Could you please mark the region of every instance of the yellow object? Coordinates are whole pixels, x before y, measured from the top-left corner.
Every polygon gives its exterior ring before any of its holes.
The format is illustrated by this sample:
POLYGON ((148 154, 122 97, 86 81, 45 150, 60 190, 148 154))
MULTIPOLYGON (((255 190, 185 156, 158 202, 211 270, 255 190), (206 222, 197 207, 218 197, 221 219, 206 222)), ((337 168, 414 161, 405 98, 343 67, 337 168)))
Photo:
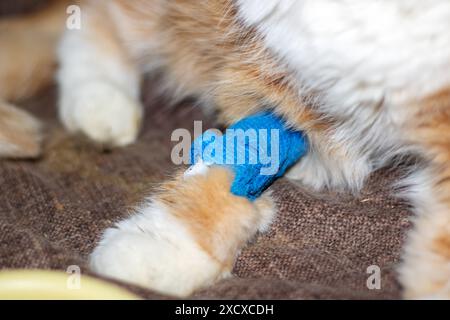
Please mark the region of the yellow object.
POLYGON ((15 299, 24 300, 119 300, 134 300, 139 298, 126 290, 107 282, 84 275, 54 271, 32 270, 14 270, 0 272, 0 300, 11 300, 15 299))

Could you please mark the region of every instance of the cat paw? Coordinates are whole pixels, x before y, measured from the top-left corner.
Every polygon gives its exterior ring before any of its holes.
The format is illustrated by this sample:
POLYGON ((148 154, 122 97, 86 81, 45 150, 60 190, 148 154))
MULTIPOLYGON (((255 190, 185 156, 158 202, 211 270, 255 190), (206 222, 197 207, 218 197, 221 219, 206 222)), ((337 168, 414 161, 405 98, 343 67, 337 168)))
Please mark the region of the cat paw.
POLYGON ((113 147, 124 146, 133 143, 137 138, 139 131, 143 114, 142 107, 139 102, 130 97, 119 88, 107 83, 101 82, 91 82, 76 90, 69 91, 67 90, 62 94, 61 103, 61 117, 63 122, 68 129, 73 132, 80 132, 95 142, 113 147))
POLYGON ((42 131, 42 127, 39 121, 30 114, 11 105, 0 102, 0 157, 7 158, 37 158, 41 153, 41 143, 43 139, 42 131))
POLYGON ((187 297, 196 290, 211 284, 215 281, 226 276, 223 266, 206 253, 176 219, 167 214, 166 210, 162 205, 155 204, 148 208, 143 209, 142 213, 133 216, 119 223, 114 227, 106 230, 99 244, 91 255, 90 260, 90 269, 101 275, 150 289, 163 294, 180 297, 187 297))

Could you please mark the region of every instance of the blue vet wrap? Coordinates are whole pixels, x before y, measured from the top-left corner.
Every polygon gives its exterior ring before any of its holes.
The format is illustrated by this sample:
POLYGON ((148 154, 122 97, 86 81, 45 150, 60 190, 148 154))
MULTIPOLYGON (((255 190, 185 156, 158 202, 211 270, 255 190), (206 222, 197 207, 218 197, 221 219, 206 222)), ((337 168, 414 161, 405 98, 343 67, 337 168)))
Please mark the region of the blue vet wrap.
POLYGON ((224 136, 216 130, 209 130, 195 140, 191 147, 191 165, 201 160, 208 165, 221 165, 231 168, 235 173, 235 178, 230 191, 235 195, 245 197, 252 201, 259 197, 275 180, 284 175, 287 169, 294 164, 306 153, 308 146, 306 138, 302 132, 288 128, 283 120, 272 113, 264 112, 242 119, 227 129, 224 136))

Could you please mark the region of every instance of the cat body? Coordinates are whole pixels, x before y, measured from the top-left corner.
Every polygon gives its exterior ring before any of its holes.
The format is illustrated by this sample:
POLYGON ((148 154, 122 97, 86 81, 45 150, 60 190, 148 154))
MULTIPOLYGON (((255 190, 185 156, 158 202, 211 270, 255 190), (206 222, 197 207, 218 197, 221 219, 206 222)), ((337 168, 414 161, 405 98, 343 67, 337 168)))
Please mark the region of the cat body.
MULTIPOLYGON (((413 152, 420 155, 426 164, 399 183, 407 188, 403 195, 410 199, 416 211, 415 227, 408 238, 399 274, 406 298, 450 297, 450 98, 450 5, 449 1, 387 0, 367 2, 352 0, 211 0, 207 1, 157 0, 82 1, 82 29, 65 32, 59 48, 60 117, 70 131, 83 133, 98 143, 120 146, 132 143, 138 136, 142 115, 139 90, 143 74, 155 72, 164 74, 160 87, 177 101, 194 95, 205 108, 214 108, 222 122, 229 125, 246 116, 264 110, 269 110, 284 118, 291 126, 306 133, 310 144, 309 152, 287 175, 316 191, 326 188, 358 192, 371 172, 389 163, 393 158, 413 152)), ((93 269, 100 273, 175 295, 186 295, 228 274, 239 250, 258 230, 265 230, 273 217, 275 210, 268 192, 254 204, 229 193, 233 173, 223 168, 201 167, 196 176, 180 176, 163 184, 161 192, 148 199, 148 204, 138 209, 136 215, 107 230, 91 258, 93 269), (198 259, 189 267, 179 262, 186 258, 177 242, 186 244, 198 259), (163 260, 167 268, 160 268, 156 265, 163 260), (183 276, 180 284, 177 277, 181 272, 183 276)))

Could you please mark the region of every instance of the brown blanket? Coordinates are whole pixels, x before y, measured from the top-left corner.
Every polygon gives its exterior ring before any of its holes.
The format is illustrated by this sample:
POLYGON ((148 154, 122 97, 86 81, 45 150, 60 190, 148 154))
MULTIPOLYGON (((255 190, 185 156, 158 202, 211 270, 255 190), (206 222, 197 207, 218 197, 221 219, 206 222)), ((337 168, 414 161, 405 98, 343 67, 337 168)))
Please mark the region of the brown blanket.
MULTIPOLYGON (((78 264, 87 272, 86 260, 103 230, 122 217, 160 182, 174 170, 170 157, 171 146, 170 135, 175 128, 193 129, 193 120, 204 120, 204 129, 213 124, 188 102, 173 108, 164 108, 164 102, 147 97, 145 126, 138 142, 132 146, 108 152, 92 145, 80 137, 69 136, 61 127, 56 118, 55 95, 53 89, 25 103, 32 112, 42 118, 47 126, 47 141, 43 157, 35 161, 0 161, 0 268, 48 268, 65 270, 70 264, 78 264)), ((227 280, 196 294, 197 298, 399 298, 399 287, 395 279, 395 267, 398 262, 405 233, 409 227, 409 215, 407 206, 392 195, 390 185, 398 175, 398 170, 384 170, 374 174, 360 196, 356 198, 348 195, 326 194, 317 198, 284 178, 272 186, 278 207, 278 215, 268 234, 258 236, 239 256, 234 271, 236 278, 227 280), (367 269, 371 264, 381 267, 381 290, 369 290, 366 285, 367 269)), ((150 292, 139 290, 139 294, 149 298, 158 297, 150 292)))
MULTIPOLYGON (((64 132, 56 119, 55 96, 54 90, 50 90, 24 104, 47 124, 47 139, 44 155, 37 161, 0 161, 0 268, 34 268, 66 270, 67 266, 77 264, 87 273, 86 259, 98 240, 103 230, 125 216, 129 210, 175 169, 170 160, 171 143, 170 135, 175 128, 192 129, 194 120, 205 120, 204 129, 212 123, 189 103, 166 109, 164 101, 153 99, 151 93, 144 98, 147 108, 145 126, 138 142, 129 147, 108 152, 90 144, 80 137, 73 137, 64 132)), ((408 206, 392 195, 390 185, 399 175, 399 170, 390 169, 375 173, 360 196, 356 198, 348 195, 326 194, 319 198, 310 194, 286 179, 279 180, 272 188, 278 205, 278 215, 268 234, 260 235, 241 252, 234 270, 234 278, 222 281, 214 286, 196 293, 193 298, 300 299, 335 298, 341 299, 399 298, 400 291, 395 271, 407 229, 410 227, 408 206), (367 289, 367 268, 372 265, 381 267, 381 290, 367 289)), ((154 292, 122 284, 145 298, 162 298, 154 292)))

